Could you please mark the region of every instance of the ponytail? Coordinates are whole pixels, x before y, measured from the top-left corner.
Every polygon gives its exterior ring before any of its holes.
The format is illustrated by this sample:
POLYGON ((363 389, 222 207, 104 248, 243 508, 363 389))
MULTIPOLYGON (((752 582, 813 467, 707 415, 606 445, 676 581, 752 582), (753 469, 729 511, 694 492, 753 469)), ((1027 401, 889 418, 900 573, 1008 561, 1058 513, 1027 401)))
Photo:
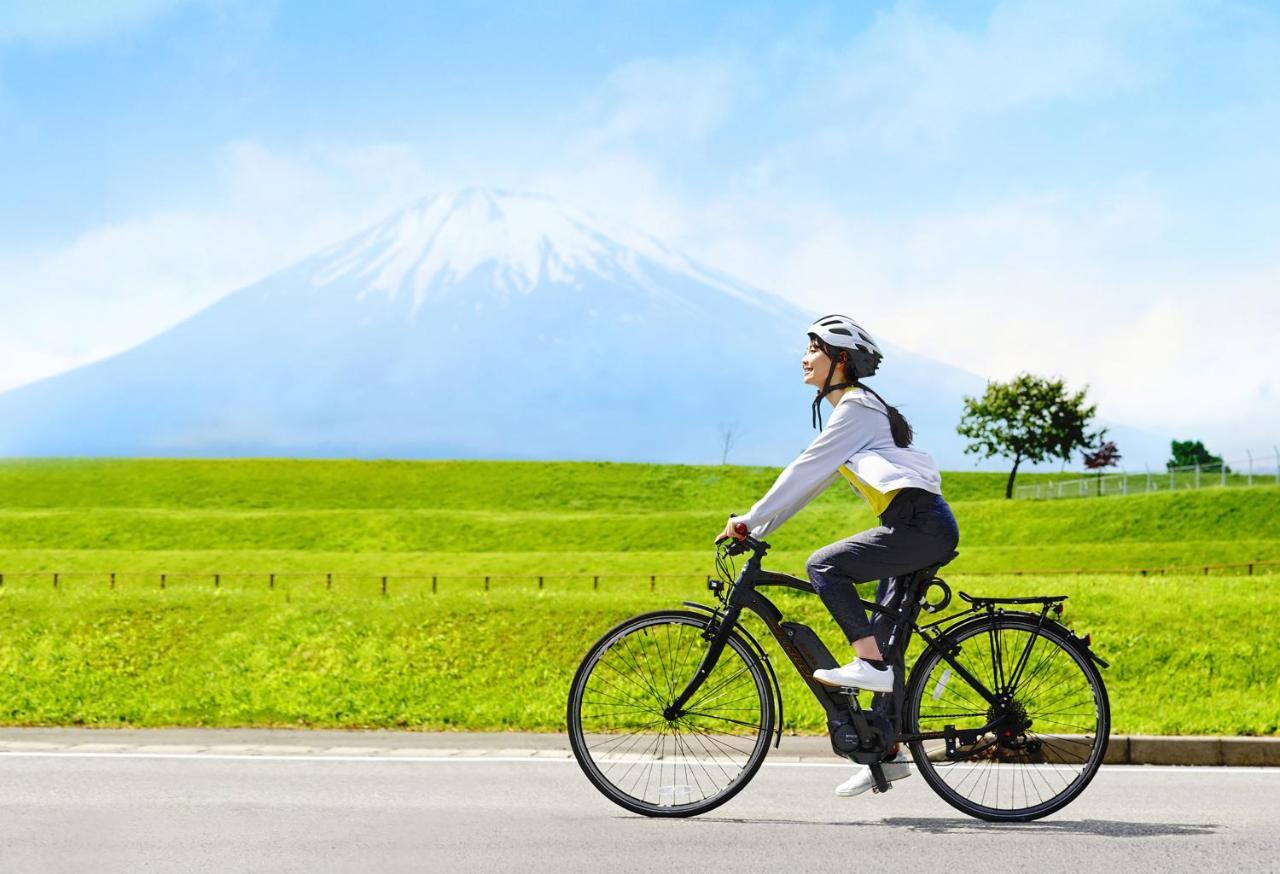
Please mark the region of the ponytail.
POLYGON ((892 436, 896 445, 903 448, 909 447, 913 439, 913 428, 897 408, 890 405, 874 390, 858 382, 854 384, 872 394, 885 406, 889 421, 892 436))
POLYGON ((810 334, 811 342, 817 343, 832 362, 824 388, 819 390, 813 404, 814 427, 821 428, 821 420, 819 408, 822 398, 828 393, 836 389, 848 387, 862 388, 877 398, 886 409, 892 437, 896 445, 902 448, 910 447, 914 434, 911 425, 897 408, 890 405, 874 390, 862 384, 857 376, 853 375, 856 371, 848 349, 833 350, 831 346, 816 335, 810 334), (838 365, 849 381, 830 385, 838 365))

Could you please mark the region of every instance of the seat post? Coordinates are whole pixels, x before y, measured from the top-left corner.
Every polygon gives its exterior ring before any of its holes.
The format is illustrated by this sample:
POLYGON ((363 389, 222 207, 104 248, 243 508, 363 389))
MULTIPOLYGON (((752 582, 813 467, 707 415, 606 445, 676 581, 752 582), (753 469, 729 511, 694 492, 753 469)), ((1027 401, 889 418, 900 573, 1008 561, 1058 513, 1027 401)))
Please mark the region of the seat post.
POLYGON ((898 652, 905 650, 904 641, 908 641, 912 625, 918 616, 920 608, 919 599, 920 586, 924 581, 931 580, 941 565, 935 564, 904 575, 900 578, 901 583, 896 604, 896 608, 902 615, 895 625, 886 652, 881 654, 887 662, 896 663, 898 652))
MULTIPOLYGON (((905 683, 905 659, 899 662, 899 652, 905 653, 905 641, 909 641, 912 626, 919 613, 919 586, 922 579, 932 579, 939 566, 935 565, 903 575, 896 607, 902 616, 895 624, 890 639, 881 657, 895 669, 895 687, 900 693, 905 683)), ((900 715, 893 706, 895 695, 881 692, 873 696, 872 711, 888 722, 891 727, 900 726, 900 715)))

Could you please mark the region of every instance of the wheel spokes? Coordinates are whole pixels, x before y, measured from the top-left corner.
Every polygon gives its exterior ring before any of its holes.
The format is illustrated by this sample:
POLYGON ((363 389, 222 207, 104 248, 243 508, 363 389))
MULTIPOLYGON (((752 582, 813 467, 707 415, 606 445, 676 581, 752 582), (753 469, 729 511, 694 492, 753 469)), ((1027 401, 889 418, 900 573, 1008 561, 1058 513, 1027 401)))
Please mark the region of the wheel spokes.
POLYGON ((618 791, 646 807, 669 808, 699 804, 722 794, 744 773, 762 741, 766 718, 764 698, 767 689, 756 667, 732 646, 727 646, 715 668, 677 717, 669 720, 663 715, 692 677, 706 647, 701 625, 678 621, 669 621, 627 630, 605 647, 592 667, 582 691, 579 715, 586 754, 597 774, 618 791))
POLYGON ((962 639, 955 660, 1002 699, 990 706, 940 658, 934 661, 919 690, 915 710, 919 731, 941 731, 947 724, 963 730, 997 723, 973 743, 960 747, 961 756, 951 761, 935 750, 930 759, 930 768, 954 796, 992 812, 1013 812, 1042 807, 1069 793, 1086 774, 1092 774, 1104 727, 1093 683, 1077 657, 1055 638, 1014 624, 979 627, 962 639))

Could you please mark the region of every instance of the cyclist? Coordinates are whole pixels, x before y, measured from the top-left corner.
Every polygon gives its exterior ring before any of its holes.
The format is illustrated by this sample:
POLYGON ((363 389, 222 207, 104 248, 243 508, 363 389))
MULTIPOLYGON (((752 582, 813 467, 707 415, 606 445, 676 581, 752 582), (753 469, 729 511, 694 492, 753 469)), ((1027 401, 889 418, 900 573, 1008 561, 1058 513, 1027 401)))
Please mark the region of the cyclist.
MULTIPOLYGON (((870 622, 858 599, 854 584, 879 579, 875 602, 893 607, 900 596, 894 578, 950 557, 959 540, 958 526, 941 493, 939 469, 928 454, 912 447, 913 431, 904 416, 860 381, 874 374, 884 356, 869 334, 848 316, 828 314, 808 326, 809 347, 802 359, 803 382, 818 389, 812 408, 813 425, 820 432, 747 513, 729 518, 723 534, 740 539, 736 526, 742 524, 756 538, 781 525, 842 475, 880 519, 880 525, 819 549, 807 561, 807 574, 814 588, 853 647, 855 658, 843 666, 813 672, 814 680, 825 685, 891 692, 894 681, 893 665, 885 664, 881 647, 887 644, 892 622, 879 614, 870 622), (824 429, 820 415, 824 398, 834 409, 824 429)), ((895 745, 882 765, 886 779, 896 780, 910 775, 907 755, 895 745)), ((857 795, 872 787, 870 769, 860 765, 853 777, 835 789, 839 796, 857 795)))

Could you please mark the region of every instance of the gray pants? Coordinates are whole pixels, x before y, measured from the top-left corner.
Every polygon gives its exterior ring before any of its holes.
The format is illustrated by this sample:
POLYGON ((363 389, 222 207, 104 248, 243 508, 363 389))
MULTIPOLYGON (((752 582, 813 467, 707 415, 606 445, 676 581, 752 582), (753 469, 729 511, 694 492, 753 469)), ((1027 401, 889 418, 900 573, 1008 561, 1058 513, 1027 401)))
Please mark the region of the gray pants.
POLYGON ((807 572, 811 583, 850 642, 874 634, 883 653, 894 623, 880 613, 870 622, 857 596, 854 584, 879 579, 875 601, 896 610, 901 594, 896 578, 950 557, 959 541, 958 527, 949 507, 942 497, 920 489, 903 489, 880 517, 881 525, 819 549, 807 561, 807 572))

